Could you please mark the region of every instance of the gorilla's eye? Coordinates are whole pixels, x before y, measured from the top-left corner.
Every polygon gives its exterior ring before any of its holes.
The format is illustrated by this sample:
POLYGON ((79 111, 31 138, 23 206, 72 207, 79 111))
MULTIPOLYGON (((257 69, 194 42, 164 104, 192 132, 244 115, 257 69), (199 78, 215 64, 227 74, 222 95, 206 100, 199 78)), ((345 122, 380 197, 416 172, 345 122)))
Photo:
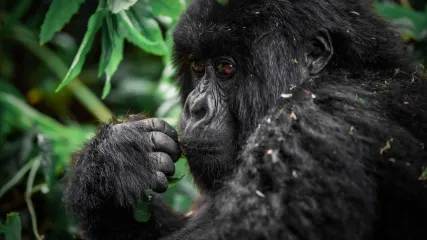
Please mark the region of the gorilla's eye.
POLYGON ((192 70, 198 75, 203 75, 205 72, 205 66, 201 61, 193 60, 191 63, 192 70))
POLYGON ((232 62, 225 60, 221 60, 217 62, 216 67, 216 72, 219 77, 225 78, 229 78, 233 76, 234 75, 236 71, 236 67, 235 66, 232 62))

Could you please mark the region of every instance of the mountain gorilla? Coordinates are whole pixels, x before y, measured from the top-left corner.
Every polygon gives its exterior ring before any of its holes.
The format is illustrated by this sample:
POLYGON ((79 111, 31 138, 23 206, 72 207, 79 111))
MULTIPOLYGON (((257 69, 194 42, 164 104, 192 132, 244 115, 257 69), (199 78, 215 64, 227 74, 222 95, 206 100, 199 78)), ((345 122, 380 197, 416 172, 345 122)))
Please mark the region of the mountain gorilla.
POLYGON ((144 119, 139 116, 130 117, 129 121, 105 124, 84 149, 75 155, 74 171, 68 176, 65 198, 68 208, 77 216, 88 239, 192 239, 196 240, 235 239, 326 239, 399 239, 425 239, 427 226, 427 191, 425 183, 419 178, 427 164, 427 153, 424 149, 427 139, 427 85, 414 72, 416 68, 405 54, 398 35, 372 11, 370 0, 232 0, 223 5, 214 0, 195 0, 181 19, 174 32, 174 52, 184 107, 180 124, 180 136, 166 123, 158 119, 144 119), (147 199, 146 188, 158 193, 166 191, 169 177, 174 173, 174 162, 179 158, 181 150, 187 156, 190 170, 202 194, 193 214, 185 216, 172 212, 154 192, 150 197, 152 215, 148 222, 141 223, 133 220, 132 207, 138 199, 147 199))

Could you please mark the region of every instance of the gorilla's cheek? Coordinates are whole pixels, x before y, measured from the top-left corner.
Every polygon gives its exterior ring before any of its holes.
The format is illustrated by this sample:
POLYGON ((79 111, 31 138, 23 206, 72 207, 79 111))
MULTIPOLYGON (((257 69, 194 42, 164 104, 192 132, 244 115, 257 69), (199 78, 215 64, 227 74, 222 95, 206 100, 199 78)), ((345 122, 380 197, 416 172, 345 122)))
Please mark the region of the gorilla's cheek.
MULTIPOLYGON (((212 91, 202 91, 196 88, 187 98, 182 115, 180 125, 180 130, 181 134, 180 139, 181 149, 188 159, 189 166, 193 174, 197 177, 207 177, 211 180, 215 180, 233 168, 237 150, 236 138, 237 134, 235 125, 235 121, 228 109, 227 102, 216 97, 212 91)), ((201 181, 209 181, 207 179, 201 181)))

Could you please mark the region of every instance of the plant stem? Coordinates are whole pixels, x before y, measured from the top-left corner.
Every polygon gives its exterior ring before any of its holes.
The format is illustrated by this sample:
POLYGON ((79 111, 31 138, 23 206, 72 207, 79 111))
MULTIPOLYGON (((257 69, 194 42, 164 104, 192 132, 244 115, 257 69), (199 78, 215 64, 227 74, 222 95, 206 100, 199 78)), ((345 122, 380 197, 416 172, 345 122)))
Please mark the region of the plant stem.
MULTIPOLYGON (((64 62, 54 53, 46 47, 39 45, 35 38, 29 36, 34 34, 30 31, 21 27, 15 26, 14 30, 14 38, 21 43, 26 47, 41 60, 44 61, 48 68, 57 75, 58 79, 62 79, 66 74, 68 70, 64 62)), ((111 118, 112 114, 108 108, 76 77, 68 86, 73 93, 80 102, 97 118, 102 121, 106 121, 111 118)))
POLYGON ((25 198, 30 215, 32 224, 33 232, 37 240, 42 240, 43 238, 39 235, 37 227, 37 219, 33 204, 31 198, 34 181, 37 171, 41 163, 41 159, 39 155, 32 161, 32 165, 27 181, 27 185, 26 189, 25 198))
POLYGON ((0 198, 8 191, 19 182, 30 169, 32 164, 31 160, 30 162, 28 162, 16 173, 12 179, 3 186, 0 190, 0 198))
POLYGON ((47 189, 46 183, 41 183, 43 184, 39 184, 35 186, 32 188, 32 192, 31 193, 33 194, 39 191, 40 191, 44 192, 42 191, 45 187, 47 189))
MULTIPOLYGON (((56 75, 58 79, 62 79, 66 74, 68 70, 67 66, 62 59, 46 46, 40 46, 34 33, 19 23, 15 23, 15 25, 11 27, 12 33, 11 37, 22 44, 31 52, 44 62, 49 69, 56 75)), ((77 78, 75 78, 67 87, 69 88, 80 103, 100 121, 108 121, 112 116, 111 112, 94 93, 77 78)), ((0 13, 0 20, 6 21, 7 15, 3 13, 0 13)))

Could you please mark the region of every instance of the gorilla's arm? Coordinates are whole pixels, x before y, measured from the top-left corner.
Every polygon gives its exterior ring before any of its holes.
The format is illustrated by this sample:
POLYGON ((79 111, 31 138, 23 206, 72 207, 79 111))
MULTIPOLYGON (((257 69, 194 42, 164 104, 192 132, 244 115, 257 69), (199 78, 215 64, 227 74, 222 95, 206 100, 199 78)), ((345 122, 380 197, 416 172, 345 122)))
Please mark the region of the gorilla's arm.
MULTIPOLYGON (((143 126, 148 124, 150 128, 157 128, 166 132, 167 127, 163 126, 161 122, 148 120, 140 123, 138 119, 126 123, 130 128, 118 126, 115 130, 113 124, 107 124, 103 126, 95 137, 78 153, 74 157, 73 169, 66 179, 66 187, 64 193, 64 199, 69 210, 77 217, 87 239, 158 239, 182 227, 185 223, 185 217, 170 210, 155 192, 152 201, 150 221, 143 223, 135 221, 133 215, 133 206, 138 199, 144 199, 144 189, 154 189, 159 188, 155 180, 155 169, 162 168, 161 158, 149 159, 151 153, 150 142, 160 140, 145 138, 146 132, 141 130, 143 126)), ((164 162, 173 166, 173 162, 164 162)))

